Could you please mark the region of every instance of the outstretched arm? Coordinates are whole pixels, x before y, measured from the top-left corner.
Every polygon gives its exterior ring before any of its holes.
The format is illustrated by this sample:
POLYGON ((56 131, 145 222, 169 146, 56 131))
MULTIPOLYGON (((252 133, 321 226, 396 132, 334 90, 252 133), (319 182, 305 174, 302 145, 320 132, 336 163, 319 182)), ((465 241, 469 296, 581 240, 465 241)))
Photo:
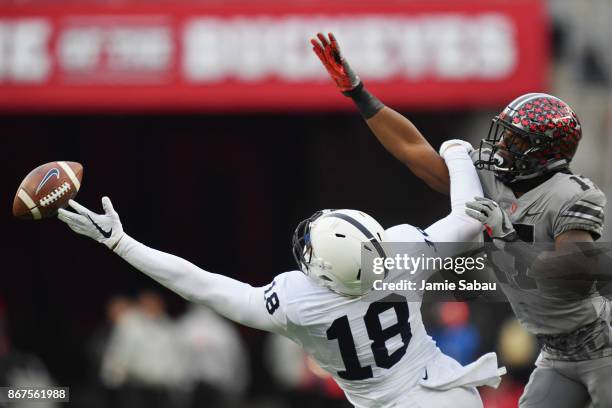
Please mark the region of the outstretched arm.
POLYGON ((150 248, 128 236, 123 230, 119 217, 108 198, 104 196, 103 201, 104 214, 97 214, 71 200, 70 205, 77 213, 60 209, 58 218, 67 224, 73 231, 90 237, 107 246, 133 266, 166 287, 188 300, 206 305, 231 320, 247 326, 268 331, 282 332, 286 324, 282 313, 277 313, 269 308, 266 287, 255 287, 224 276, 208 272, 179 257, 150 248))
POLYGON ((319 32, 316 39, 311 39, 313 49, 342 93, 353 100, 372 131, 383 146, 410 169, 415 175, 423 180, 432 188, 442 193, 449 194, 450 180, 446 164, 411 121, 392 109, 387 107, 368 91, 361 80, 351 69, 347 61, 343 58, 338 44, 333 34, 329 33, 329 39, 319 32))
POLYGON ((134 267, 189 301, 206 305, 227 318, 241 324, 255 328, 270 331, 275 331, 279 328, 272 319, 265 306, 264 287, 255 287, 228 277, 208 272, 179 257, 150 248, 126 235, 116 247, 115 252, 134 267))

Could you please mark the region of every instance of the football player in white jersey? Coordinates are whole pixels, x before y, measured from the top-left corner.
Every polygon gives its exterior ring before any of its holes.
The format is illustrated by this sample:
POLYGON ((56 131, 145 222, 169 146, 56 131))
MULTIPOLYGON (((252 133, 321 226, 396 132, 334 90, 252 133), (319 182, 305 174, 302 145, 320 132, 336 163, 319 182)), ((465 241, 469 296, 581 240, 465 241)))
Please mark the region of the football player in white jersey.
POLYGON ((101 242, 136 268, 188 300, 206 305, 233 321, 251 327, 281 334, 295 341, 335 378, 351 403, 358 407, 441 407, 466 408, 483 407, 475 385, 497 386, 500 380, 496 355, 491 352, 465 368, 441 352, 427 334, 422 322, 419 302, 408 302, 401 294, 393 293, 380 301, 368 302, 362 298, 372 287, 363 284, 364 279, 372 279, 361 268, 361 246, 363 242, 369 243, 384 257, 381 243, 386 241, 423 243, 427 240, 441 242, 466 242, 479 240, 483 226, 465 214, 465 203, 483 193, 465 143, 450 141, 440 150, 450 170, 452 212, 425 230, 404 224, 385 230, 370 216, 356 210, 328 210, 319 212, 299 225, 294 236, 294 251, 300 270, 278 274, 268 286, 256 287, 206 271, 181 258, 148 247, 124 233, 121 222, 108 197, 101 199, 105 214, 97 214, 71 200, 70 205, 76 212, 60 210, 58 218, 76 232, 101 242))
MULTIPOLYGON (((602 236, 606 197, 596 185, 585 177, 574 174, 568 169, 582 135, 581 125, 575 112, 562 99, 542 93, 530 93, 518 97, 494 118, 488 136, 471 155, 476 165, 486 198, 468 203, 471 215, 486 224, 492 237, 510 241, 521 241, 506 247, 506 254, 513 252, 514 260, 538 259, 540 270, 532 266, 529 270, 512 262, 505 273, 559 278, 568 274, 589 274, 592 260, 575 250, 570 257, 556 256, 557 262, 564 259, 572 261, 560 267, 553 267, 551 256, 522 243, 554 243, 557 256, 576 243, 587 245, 602 236)), ((566 280, 564 289, 541 280, 530 290, 504 281, 500 285, 522 326, 540 340, 542 351, 520 402, 521 408, 582 408, 590 401, 594 407, 612 407, 612 388, 609 383, 612 372, 612 326, 610 322, 610 302, 594 290, 593 279, 586 282, 585 293, 577 296, 571 291, 582 290, 577 283, 566 280), (554 291, 543 292, 545 286, 554 291)), ((434 189, 443 193, 448 192, 449 183, 445 163, 419 131, 409 120, 383 104, 367 90, 343 57, 333 35, 318 34, 318 38, 311 41, 315 52, 340 90, 354 101, 373 133, 388 150, 434 189)))

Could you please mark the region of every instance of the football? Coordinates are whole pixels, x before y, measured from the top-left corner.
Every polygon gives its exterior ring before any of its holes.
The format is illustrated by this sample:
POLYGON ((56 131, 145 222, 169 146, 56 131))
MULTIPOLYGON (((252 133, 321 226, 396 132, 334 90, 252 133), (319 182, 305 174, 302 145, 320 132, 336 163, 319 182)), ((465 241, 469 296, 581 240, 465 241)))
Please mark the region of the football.
POLYGON ((19 219, 35 220, 55 216, 58 209, 66 207, 69 200, 75 197, 81 185, 83 168, 79 162, 57 161, 44 164, 31 171, 22 182, 17 191, 13 204, 13 215, 19 219))

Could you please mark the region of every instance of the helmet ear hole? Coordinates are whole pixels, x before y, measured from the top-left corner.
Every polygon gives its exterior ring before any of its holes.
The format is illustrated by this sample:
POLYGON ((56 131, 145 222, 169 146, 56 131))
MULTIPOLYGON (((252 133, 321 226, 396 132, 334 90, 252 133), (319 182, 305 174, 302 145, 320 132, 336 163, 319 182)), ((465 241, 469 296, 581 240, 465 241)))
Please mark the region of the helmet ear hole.
POLYGON ((345 234, 335 233, 335 236, 340 238, 344 238, 347 236, 343 235, 345 234))
POLYGON ((327 281, 332 281, 332 279, 325 275, 319 275, 320 278, 327 281))

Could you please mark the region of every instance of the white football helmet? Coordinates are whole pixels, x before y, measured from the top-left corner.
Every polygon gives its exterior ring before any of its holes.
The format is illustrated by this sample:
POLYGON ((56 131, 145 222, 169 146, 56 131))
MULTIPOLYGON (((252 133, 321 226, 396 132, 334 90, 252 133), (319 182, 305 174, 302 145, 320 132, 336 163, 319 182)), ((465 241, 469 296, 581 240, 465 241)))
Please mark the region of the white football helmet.
POLYGON ((386 258, 381 243, 385 238, 385 232, 382 226, 370 216, 360 211, 346 210, 327 210, 319 211, 309 218, 302 221, 296 229, 293 238, 293 253, 300 270, 320 283, 337 293, 349 296, 359 296, 368 292, 372 287, 373 281, 383 277, 373 274, 372 268, 362 268, 361 261, 362 243, 365 250, 370 250, 375 257, 386 258))

